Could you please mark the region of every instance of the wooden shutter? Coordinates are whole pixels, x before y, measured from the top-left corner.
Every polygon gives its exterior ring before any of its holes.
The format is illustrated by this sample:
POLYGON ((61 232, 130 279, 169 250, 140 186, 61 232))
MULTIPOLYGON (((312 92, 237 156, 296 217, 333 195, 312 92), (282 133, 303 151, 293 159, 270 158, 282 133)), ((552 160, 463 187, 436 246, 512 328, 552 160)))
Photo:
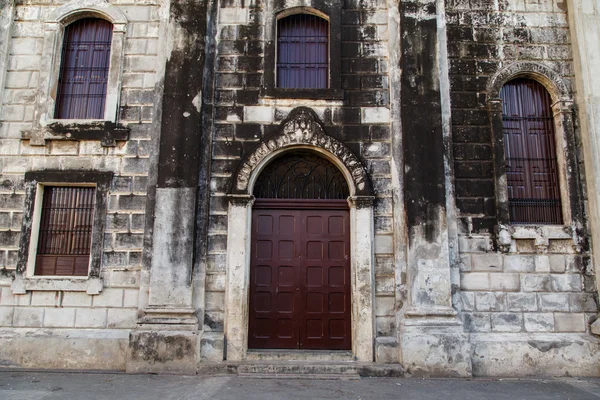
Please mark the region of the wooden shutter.
POLYGON ((54 275, 87 276, 89 261, 95 199, 95 187, 45 187, 43 200, 37 251, 35 275, 54 275))
POLYGON ((107 21, 95 18, 85 18, 72 23, 65 28, 60 71, 55 112, 55 118, 62 119, 104 119, 104 115, 110 56, 113 25, 107 21))
POLYGON ((515 79, 504 86, 500 95, 503 102, 503 124, 510 220, 512 223, 545 224, 563 224, 559 183, 554 128, 550 96, 544 87, 538 82, 527 79, 515 79))
POLYGON ((328 55, 329 47, 329 24, 327 20, 313 15, 305 14, 297 14, 278 20, 277 26, 278 43, 277 52, 277 87, 284 88, 308 89, 315 88, 328 88, 329 59, 328 55))

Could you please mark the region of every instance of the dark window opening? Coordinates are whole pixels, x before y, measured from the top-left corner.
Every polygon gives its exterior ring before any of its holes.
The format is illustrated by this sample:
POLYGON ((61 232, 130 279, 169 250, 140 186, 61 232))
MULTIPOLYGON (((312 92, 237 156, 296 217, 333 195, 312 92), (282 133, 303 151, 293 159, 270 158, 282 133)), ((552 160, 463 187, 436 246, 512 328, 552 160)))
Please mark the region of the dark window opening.
POLYGON ((349 189, 345 178, 339 169, 329 161, 319 156, 306 152, 299 152, 289 155, 285 155, 272 161, 261 173, 258 178, 253 193, 256 198, 285 199, 330 199, 346 200, 349 195, 349 189))
POLYGON ((85 18, 68 25, 65 29, 55 111, 55 119, 104 119, 104 115, 109 67, 113 25, 107 21, 95 18, 85 18))
POLYGON ((560 195, 556 147, 550 95, 541 83, 528 79, 516 79, 507 83, 500 92, 503 109, 503 128, 510 223, 520 224, 563 224, 561 199, 560 195))
POLYGON ((306 14, 296 14, 277 20, 277 88, 311 89, 321 89, 329 87, 328 77, 329 69, 329 21, 314 15, 306 14))
POLYGON ((96 189, 92 187, 44 187, 35 270, 35 275, 87 276, 89 263, 96 189))

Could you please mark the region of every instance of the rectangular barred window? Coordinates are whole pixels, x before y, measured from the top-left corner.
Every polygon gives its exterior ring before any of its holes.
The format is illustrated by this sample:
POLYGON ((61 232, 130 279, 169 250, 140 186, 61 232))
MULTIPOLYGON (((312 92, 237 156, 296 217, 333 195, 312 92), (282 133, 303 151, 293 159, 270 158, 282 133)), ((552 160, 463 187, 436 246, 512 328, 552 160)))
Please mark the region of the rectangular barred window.
POLYGON ((328 88, 329 84, 328 80, 329 64, 328 52, 329 48, 329 21, 314 15, 306 14, 296 14, 277 20, 277 88, 318 89, 328 88))
POLYGON ((84 276, 88 275, 96 188, 92 187, 58 187, 46 186, 44 188, 35 269, 35 275, 84 276))

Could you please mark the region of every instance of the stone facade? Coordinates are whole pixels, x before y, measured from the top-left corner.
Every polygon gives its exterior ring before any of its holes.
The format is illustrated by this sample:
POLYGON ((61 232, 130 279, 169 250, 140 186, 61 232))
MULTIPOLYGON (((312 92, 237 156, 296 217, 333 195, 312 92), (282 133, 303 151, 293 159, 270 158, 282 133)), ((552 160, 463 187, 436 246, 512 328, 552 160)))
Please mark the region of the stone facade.
MULTIPOLYGON (((249 259, 253 186, 262 169, 278 155, 301 149, 315 152, 336 165, 348 181, 351 228, 352 357, 362 363, 399 364, 411 376, 465 376, 600 375, 600 342, 593 324, 598 312, 597 255, 591 251, 597 236, 597 162, 593 91, 594 34, 600 27, 593 5, 552 1, 350 1, 301 0, 253 1, 28 1, 1 2, 0 29, 0 338, 0 367, 111 369, 142 372, 195 373, 204 366, 240 364, 259 356, 248 349, 249 259), (499 90, 515 76, 538 80, 550 93, 557 137, 564 224, 537 226, 509 224, 499 90), (31 238, 38 228, 35 215, 44 184, 95 184, 100 199, 96 205, 89 277, 40 277, 33 274, 31 238), (83 16, 103 18, 114 24, 105 116, 101 121, 52 119, 64 26, 83 16), (325 15, 329 23, 328 89, 279 89, 275 84, 277 17, 296 12, 325 15), (581 17, 591 26, 589 30, 574 29, 581 17)), ((336 359, 326 351, 318 360, 336 359)))

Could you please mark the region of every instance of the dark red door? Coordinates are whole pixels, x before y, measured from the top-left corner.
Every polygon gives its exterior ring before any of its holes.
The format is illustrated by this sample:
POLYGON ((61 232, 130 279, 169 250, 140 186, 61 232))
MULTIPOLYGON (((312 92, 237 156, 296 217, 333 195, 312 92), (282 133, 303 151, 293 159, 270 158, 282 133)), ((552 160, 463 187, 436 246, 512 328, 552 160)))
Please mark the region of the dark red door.
POLYGON ((290 349, 351 349, 349 212, 346 201, 326 200, 265 200, 256 200, 253 212, 250 287, 249 348, 290 349))

